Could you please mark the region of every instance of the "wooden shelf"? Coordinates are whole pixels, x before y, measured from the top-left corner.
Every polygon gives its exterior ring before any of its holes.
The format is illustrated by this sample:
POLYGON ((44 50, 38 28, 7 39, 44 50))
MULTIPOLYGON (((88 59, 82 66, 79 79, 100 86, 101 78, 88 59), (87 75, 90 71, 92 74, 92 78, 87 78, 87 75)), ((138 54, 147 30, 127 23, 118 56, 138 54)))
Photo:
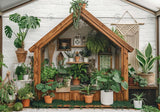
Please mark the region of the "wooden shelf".
POLYGON ((134 86, 129 86, 129 89, 157 89, 159 88, 155 85, 151 86, 144 87, 134 86))
POLYGON ((68 62, 65 64, 89 64, 89 62, 85 63, 87 62, 68 62))
POLYGON ((83 48, 87 46, 85 45, 80 45, 74 46, 74 45, 70 47, 72 48, 83 48))

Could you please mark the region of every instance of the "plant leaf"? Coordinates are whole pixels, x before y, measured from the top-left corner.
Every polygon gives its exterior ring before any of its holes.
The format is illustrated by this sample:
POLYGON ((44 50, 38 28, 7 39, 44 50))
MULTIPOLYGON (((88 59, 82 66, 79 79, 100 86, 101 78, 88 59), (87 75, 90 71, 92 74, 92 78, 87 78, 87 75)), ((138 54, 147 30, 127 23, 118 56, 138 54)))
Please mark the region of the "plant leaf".
POLYGON ((13 31, 12 31, 11 27, 7 26, 5 26, 5 33, 8 38, 11 38, 12 36, 13 31))
POLYGON ((128 89, 128 85, 126 81, 122 82, 121 81, 121 85, 126 91, 128 89))
POLYGON ((148 59, 152 54, 152 48, 150 43, 148 43, 148 45, 146 49, 145 50, 145 55, 148 59))

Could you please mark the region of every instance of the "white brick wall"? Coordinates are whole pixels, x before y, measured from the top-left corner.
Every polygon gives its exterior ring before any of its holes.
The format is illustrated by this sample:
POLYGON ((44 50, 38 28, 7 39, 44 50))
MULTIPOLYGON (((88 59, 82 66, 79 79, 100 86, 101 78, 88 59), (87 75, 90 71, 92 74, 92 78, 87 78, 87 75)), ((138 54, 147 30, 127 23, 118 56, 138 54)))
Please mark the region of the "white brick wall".
MULTIPOLYGON (((144 48, 149 41, 152 45, 154 49, 154 55, 156 51, 156 24, 155 16, 147 12, 135 7, 123 2, 120 0, 89 0, 89 5, 87 9, 90 12, 101 21, 110 28, 113 27, 109 24, 114 23, 116 23, 120 18, 123 14, 124 12, 128 10, 136 19, 139 22, 145 23, 144 25, 140 26, 140 40, 139 45, 140 43, 140 49, 144 49, 144 48)), ((25 49, 28 49, 41 38, 48 32, 64 19, 66 17, 69 15, 69 9, 71 0, 37 0, 33 2, 10 12, 8 12, 3 15, 3 29, 5 25, 9 25, 15 28, 13 30, 17 29, 17 27, 14 23, 9 21, 8 16, 11 14, 15 13, 26 14, 36 16, 40 18, 41 20, 41 27, 35 30, 30 30, 26 38, 25 43, 25 49)), ((3 79, 8 69, 13 74, 14 72, 15 65, 17 62, 15 51, 17 49, 14 47, 13 42, 14 38, 13 40, 7 39, 3 31, 3 47, 4 61, 8 66, 8 68, 9 69, 3 68, 3 79)), ((132 19, 127 17, 125 20, 126 23, 130 23, 134 21, 130 20, 132 19)), ((33 55, 30 53, 28 53, 28 55, 33 55)), ((28 59, 25 61, 28 62, 28 59)))

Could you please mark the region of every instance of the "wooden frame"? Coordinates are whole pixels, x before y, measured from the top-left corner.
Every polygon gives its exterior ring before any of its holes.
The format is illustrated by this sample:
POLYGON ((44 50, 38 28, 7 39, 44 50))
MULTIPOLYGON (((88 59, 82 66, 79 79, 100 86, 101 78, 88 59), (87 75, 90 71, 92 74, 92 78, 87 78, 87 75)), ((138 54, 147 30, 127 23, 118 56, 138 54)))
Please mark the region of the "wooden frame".
POLYGON ((111 57, 110 58, 110 68, 112 68, 112 54, 99 54, 98 57, 98 70, 100 70, 101 69, 100 64, 100 56, 102 55, 111 57))
POLYGON ((71 51, 71 38, 64 38, 62 39, 57 39, 57 51, 71 51), (65 48, 65 46, 66 46, 66 47, 65 48))

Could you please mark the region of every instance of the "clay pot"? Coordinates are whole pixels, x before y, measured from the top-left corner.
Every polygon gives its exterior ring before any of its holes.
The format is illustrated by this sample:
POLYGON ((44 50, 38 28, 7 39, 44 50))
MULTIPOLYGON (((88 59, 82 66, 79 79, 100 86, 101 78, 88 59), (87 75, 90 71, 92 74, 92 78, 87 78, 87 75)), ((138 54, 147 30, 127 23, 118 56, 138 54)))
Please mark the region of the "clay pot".
POLYGON ((92 103, 93 101, 93 94, 89 95, 84 95, 85 101, 85 103, 92 103))
POLYGON ((80 58, 80 56, 75 56, 75 62, 79 62, 80 58))
POLYGON ((80 80, 78 78, 74 78, 76 79, 73 79, 73 85, 80 85, 80 80))
POLYGON ((129 76, 129 80, 128 83, 129 81, 129 86, 134 86, 134 78, 130 77, 129 76))
POLYGON ((45 103, 50 104, 52 103, 52 97, 48 96, 44 96, 45 103))
POLYGON ((160 103, 156 104, 158 105, 158 109, 160 110, 160 103))
POLYGON ((24 48, 18 48, 16 52, 18 62, 20 63, 24 63, 26 59, 27 51, 24 50, 24 48))
POLYGON ((30 99, 26 99, 22 100, 23 107, 29 107, 30 105, 30 99))
POLYGON ((141 74, 137 74, 139 75, 147 80, 149 86, 150 85, 154 85, 155 83, 155 74, 153 73, 144 74, 146 73, 139 73, 141 74))

